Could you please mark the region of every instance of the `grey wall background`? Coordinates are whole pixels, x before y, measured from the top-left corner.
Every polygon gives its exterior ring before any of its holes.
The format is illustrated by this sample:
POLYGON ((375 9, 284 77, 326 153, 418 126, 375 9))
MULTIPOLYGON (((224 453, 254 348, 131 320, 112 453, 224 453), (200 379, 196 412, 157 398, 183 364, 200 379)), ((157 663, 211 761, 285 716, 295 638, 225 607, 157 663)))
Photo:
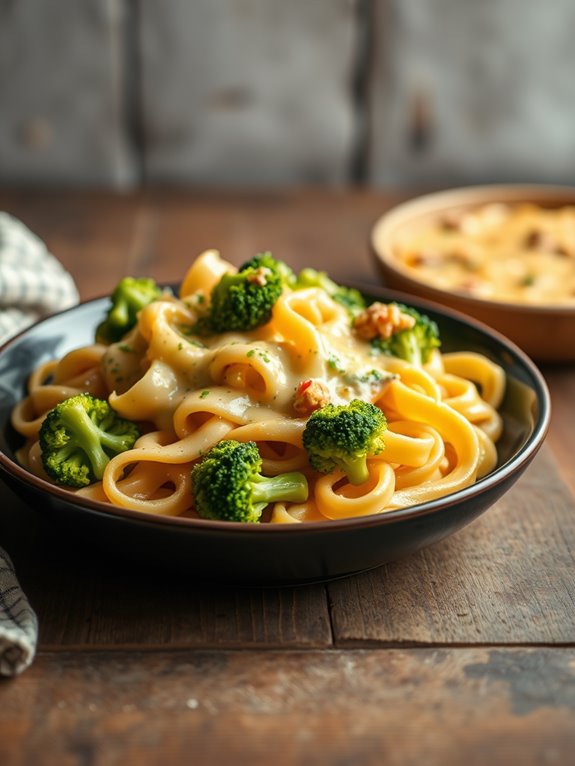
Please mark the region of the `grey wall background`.
POLYGON ((575 183, 575 2, 567 0, 344 0, 0 0, 0 184, 129 187, 150 183, 253 186, 301 183, 335 184, 361 182, 377 185, 429 185, 521 180, 575 183))

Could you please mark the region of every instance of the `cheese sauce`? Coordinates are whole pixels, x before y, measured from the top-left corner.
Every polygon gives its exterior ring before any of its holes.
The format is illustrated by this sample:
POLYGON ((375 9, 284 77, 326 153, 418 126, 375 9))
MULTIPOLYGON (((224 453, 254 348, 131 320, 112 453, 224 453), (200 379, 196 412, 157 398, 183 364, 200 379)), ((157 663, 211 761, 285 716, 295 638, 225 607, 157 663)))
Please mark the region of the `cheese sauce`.
POLYGON ((406 231, 396 247, 396 257, 415 279, 444 290, 463 292, 477 298, 532 304, 575 304, 575 206, 548 209, 532 204, 509 205, 494 203, 471 210, 454 210, 437 217, 428 225, 406 231))

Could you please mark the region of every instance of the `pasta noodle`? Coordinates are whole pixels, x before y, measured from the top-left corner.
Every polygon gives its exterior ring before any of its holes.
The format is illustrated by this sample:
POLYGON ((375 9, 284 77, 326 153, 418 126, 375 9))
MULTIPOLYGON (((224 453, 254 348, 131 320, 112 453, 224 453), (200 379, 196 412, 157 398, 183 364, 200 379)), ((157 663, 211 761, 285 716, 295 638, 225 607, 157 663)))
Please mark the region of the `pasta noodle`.
POLYGON ((236 271, 214 251, 205 252, 190 266, 177 296, 166 293, 139 311, 137 325, 119 342, 106 345, 95 343, 37 367, 29 380, 27 396, 12 410, 12 425, 26 440, 18 458, 30 471, 46 478, 40 457, 39 430, 46 413, 59 402, 81 391, 106 399, 121 417, 140 423, 142 433, 133 448, 114 456, 107 465, 101 481, 71 492, 142 513, 196 516, 191 485, 191 469, 211 447, 226 439, 256 443, 262 459, 262 473, 269 477, 296 470, 306 473, 310 495, 306 502, 271 504, 263 518, 268 523, 291 524, 378 514, 434 499, 468 486, 495 467, 502 420, 498 412, 505 390, 505 375, 499 366, 480 354, 464 351, 444 354, 435 349, 426 364, 418 365, 373 350, 372 345, 355 332, 347 309, 319 287, 292 290, 286 287, 275 304, 269 321, 251 331, 200 335, 195 332, 203 304, 222 276, 236 271), (330 403, 343 404, 359 398, 380 407, 387 419, 383 451, 367 459, 369 478, 360 485, 350 484, 340 469, 322 475, 311 468, 302 439, 310 412, 298 410, 295 401, 297 388, 306 380, 318 380, 330 403))

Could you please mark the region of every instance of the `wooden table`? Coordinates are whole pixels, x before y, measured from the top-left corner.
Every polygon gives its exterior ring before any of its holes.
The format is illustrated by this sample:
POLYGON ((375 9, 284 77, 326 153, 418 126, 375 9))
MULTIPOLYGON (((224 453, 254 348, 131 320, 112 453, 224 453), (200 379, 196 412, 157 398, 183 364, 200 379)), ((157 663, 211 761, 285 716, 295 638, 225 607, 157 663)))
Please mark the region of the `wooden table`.
MULTIPOLYGON (((39 513, 28 510, 4 488, 0 518, 0 543, 12 554, 21 582, 40 618, 40 643, 35 663, 18 679, 0 682, 0 765, 5 766, 92 766, 136 764, 486 764, 568 764, 575 760, 575 442, 575 368, 545 367, 555 412, 548 440, 525 476, 496 506, 458 534, 407 559, 352 578, 308 587, 277 589, 237 589, 175 579, 150 565, 126 566, 76 544, 73 529, 53 533, 39 513)), ((335 279, 377 283, 380 276, 366 244, 371 223, 399 196, 381 192, 297 190, 286 192, 239 194, 155 192, 118 196, 96 193, 0 193, 0 207, 17 215, 38 233, 76 278, 83 299, 106 293, 123 274, 149 274, 162 281, 178 281, 189 262, 204 248, 215 247, 236 263, 267 247, 297 268, 308 263, 330 270, 335 279)))

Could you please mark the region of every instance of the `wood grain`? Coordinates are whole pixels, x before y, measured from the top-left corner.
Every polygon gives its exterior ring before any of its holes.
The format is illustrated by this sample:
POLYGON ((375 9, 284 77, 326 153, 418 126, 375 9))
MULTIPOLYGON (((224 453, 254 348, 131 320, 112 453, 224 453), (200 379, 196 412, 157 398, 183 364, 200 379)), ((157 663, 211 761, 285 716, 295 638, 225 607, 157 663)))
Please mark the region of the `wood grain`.
POLYGON ((214 184, 342 183, 358 177, 379 184, 477 183, 485 180, 572 181, 568 161, 574 150, 571 71, 574 63, 570 31, 575 20, 571 0, 555 0, 552 15, 543 3, 521 2, 463 4, 453 0, 293 0, 289 3, 266 0, 163 0, 85 0, 80 4, 54 0, 38 9, 32 0, 0 0, 0 181, 24 184, 67 184, 121 188, 143 181, 214 184))
POLYGON ((350 83, 354 75, 357 26, 352 5, 325 0, 270 3, 265 0, 227 2, 218 7, 210 0, 166 0, 161 4, 144 0, 140 4, 140 49, 142 96, 142 125, 146 174, 149 182, 178 182, 209 185, 220 184, 262 185, 294 183, 340 182, 348 179, 355 136, 355 107, 350 83))
POLYGON ((340 190, 296 189, 285 191, 270 191, 239 194, 220 192, 197 193, 149 192, 146 198, 149 211, 156 217, 156 237, 151 246, 156 277, 163 280, 177 280, 194 257, 207 248, 217 248, 224 257, 239 265, 256 253, 267 249, 297 270, 308 265, 329 270, 335 279, 375 284, 381 281, 377 263, 369 248, 368 241, 371 224, 394 201, 400 198, 399 194, 379 194, 357 189, 351 195, 340 190))
POLYGON ((215 587, 183 580, 172 574, 117 561, 73 542, 74 530, 44 527, 14 500, 0 517, 4 543, 12 553, 22 583, 40 618, 42 647, 173 646, 213 647, 336 646, 483 644, 569 644, 575 640, 574 580, 575 523, 567 490, 554 468, 548 451, 544 449, 518 484, 483 517, 454 536, 411 557, 364 574, 328 584, 330 615, 323 585, 283 589, 241 589, 215 587))
POLYGON ((379 266, 369 247, 369 235, 372 224, 389 207, 406 197, 400 192, 377 192, 360 189, 351 191, 312 188, 241 193, 235 192, 166 190, 156 189, 123 195, 94 192, 68 193, 17 192, 0 189, 0 207, 15 215, 46 241, 53 253, 74 276, 83 300, 109 292, 120 277, 127 274, 152 276, 162 282, 178 282, 195 256, 209 248, 219 249, 224 257, 239 265, 257 252, 268 249, 296 269, 309 265, 329 270, 335 280, 375 285, 382 284, 379 266))
POLYGON ((574 8, 570 0, 556 0, 552 17, 541 3, 510 0, 504 3, 462 3, 457 0, 389 0, 373 3, 372 39, 373 43, 369 83, 369 181, 376 184, 453 185, 499 182, 573 182, 565 157, 574 155, 575 142, 571 126, 575 115, 573 103, 562 95, 569 90, 575 55, 569 44, 569 31, 575 20, 574 8))
MULTIPOLYGON (((40 655, 19 679, 0 682, 0 763, 4 766, 120 766, 125 764, 210 763, 369 765, 492 766, 570 764, 574 747, 575 599, 575 534, 572 424, 575 420, 572 368, 545 368, 554 411, 548 442, 518 484, 482 517, 452 537, 409 558, 347 580, 292 589, 236 589, 185 581, 155 570, 147 571, 84 546, 72 529, 56 530, 40 508, 32 512, 4 488, 0 502, 0 543, 12 554, 20 580, 40 620, 40 655)), ((372 221, 403 195, 373 191, 305 189, 255 193, 148 191, 124 195, 0 191, 0 208, 16 214, 43 238, 76 279, 83 299, 106 293, 124 273, 148 274, 162 281, 177 281, 200 250, 214 246, 236 263, 267 247, 297 268, 309 264, 329 270, 336 279, 379 284, 379 271, 367 244, 372 221)))
POLYGON ((81 652, 87 648, 148 647, 293 647, 306 648, 329 647, 333 644, 325 589, 323 585, 278 589, 213 586, 138 562, 132 562, 113 557, 78 537, 73 527, 54 525, 51 519, 30 511, 8 490, 4 488, 0 521, 0 541, 13 559, 20 582, 39 619, 41 648, 73 647, 81 652))
POLYGON ((452 537, 409 558, 356 577, 330 583, 329 593, 336 646, 387 644, 552 644, 573 643, 575 636, 575 592, 573 582, 575 567, 575 521, 572 498, 555 469, 548 450, 544 449, 514 488, 474 523, 452 537))
POLYGON ((74 277, 83 300, 109 294, 120 278, 128 274, 138 275, 138 268, 147 245, 142 220, 145 215, 145 207, 139 197, 119 194, 111 195, 96 192, 81 194, 66 192, 53 193, 20 191, 16 192, 0 191, 0 208, 17 217, 43 240, 53 254, 74 277))
POLYGON ((448 766, 520 763, 526 766, 569 763, 575 746, 575 650, 530 650, 434 649, 326 652, 159 652, 152 655, 133 652, 43 654, 19 681, 0 685, 0 760, 4 766, 57 766, 140 764, 229 763, 270 764, 353 764, 401 766, 448 766))
POLYGON ((0 113, 3 117, 0 135, 0 183, 126 187, 138 180, 138 164, 131 141, 127 108, 128 104, 125 45, 128 23, 125 0, 88 0, 70 5, 66 0, 54 0, 40 6, 32 0, 22 0, 16 3, 4 0, 0 5, 0 113))

